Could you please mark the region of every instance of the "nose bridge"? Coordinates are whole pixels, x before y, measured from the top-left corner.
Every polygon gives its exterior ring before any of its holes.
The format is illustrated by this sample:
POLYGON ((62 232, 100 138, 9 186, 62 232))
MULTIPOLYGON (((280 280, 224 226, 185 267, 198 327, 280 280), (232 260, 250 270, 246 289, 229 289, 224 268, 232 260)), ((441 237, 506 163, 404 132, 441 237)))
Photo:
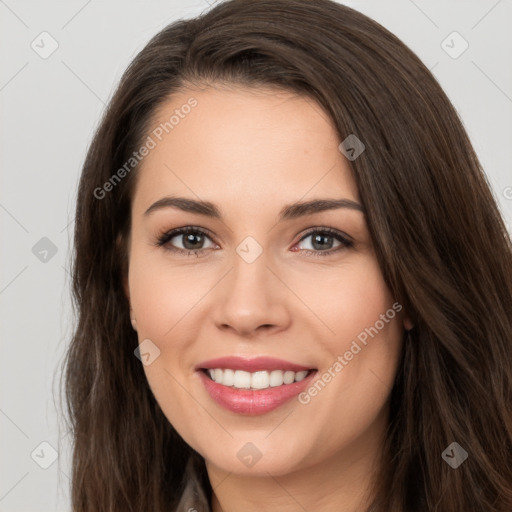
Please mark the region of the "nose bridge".
POLYGON ((268 268, 269 264, 268 251, 264 250, 263 246, 252 237, 250 236, 244 239, 236 248, 233 258, 233 269, 229 278, 230 284, 229 283, 230 293, 228 299, 235 298, 241 307, 263 307, 269 303, 270 289, 274 287, 270 281, 272 274, 268 268))
POLYGON ((248 236, 236 248, 233 256, 231 271, 226 275, 225 280, 221 288, 217 321, 219 326, 229 326, 241 333, 250 333, 262 325, 283 327, 287 320, 284 292, 278 288, 283 286, 270 269, 272 264, 268 257, 269 253, 254 237, 248 236))

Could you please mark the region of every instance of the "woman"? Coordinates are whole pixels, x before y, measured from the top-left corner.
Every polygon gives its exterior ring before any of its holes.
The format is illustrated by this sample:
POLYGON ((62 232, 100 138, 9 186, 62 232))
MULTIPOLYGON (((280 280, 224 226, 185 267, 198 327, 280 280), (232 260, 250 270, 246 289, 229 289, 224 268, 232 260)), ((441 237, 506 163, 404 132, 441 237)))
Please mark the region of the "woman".
POLYGON ((79 319, 67 356, 66 390, 74 442, 72 485, 73 511, 233 511, 237 510, 394 511, 510 511, 512 507, 512 259, 511 242, 479 162, 454 108, 428 69, 402 42, 367 16, 328 0, 231 0, 195 19, 173 23, 153 38, 127 69, 91 144, 81 176, 76 214, 73 291, 79 319))

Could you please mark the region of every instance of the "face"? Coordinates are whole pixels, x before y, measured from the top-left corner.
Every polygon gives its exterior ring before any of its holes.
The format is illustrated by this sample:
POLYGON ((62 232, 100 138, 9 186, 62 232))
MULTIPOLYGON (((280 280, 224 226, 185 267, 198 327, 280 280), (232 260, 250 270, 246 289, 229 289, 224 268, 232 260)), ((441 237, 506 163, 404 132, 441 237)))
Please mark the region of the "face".
POLYGON ((387 402, 396 372, 404 326, 403 312, 385 284, 374 253, 356 185, 347 160, 338 148, 340 141, 326 113, 313 100, 270 90, 208 88, 175 94, 155 115, 149 153, 143 159, 132 204, 132 229, 129 242, 129 269, 126 286, 132 321, 146 358, 144 369, 149 385, 165 415, 182 437, 214 467, 238 474, 281 475, 336 459, 350 461, 379 442, 387 420, 387 402), (199 200, 213 204, 213 208, 189 207, 199 200), (313 202, 311 208, 285 208, 303 202, 313 202), (324 210, 318 200, 337 201, 324 210), (162 127, 176 113, 172 129, 162 127), (189 201, 173 202, 161 199, 179 197, 189 201))

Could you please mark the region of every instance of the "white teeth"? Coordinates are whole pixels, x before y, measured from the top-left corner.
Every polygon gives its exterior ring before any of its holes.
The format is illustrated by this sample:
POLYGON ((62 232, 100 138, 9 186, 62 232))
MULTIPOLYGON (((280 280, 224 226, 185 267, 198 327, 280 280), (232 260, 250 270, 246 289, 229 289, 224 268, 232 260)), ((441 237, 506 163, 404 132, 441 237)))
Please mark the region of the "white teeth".
POLYGON ((282 385, 284 381, 283 378, 283 372, 279 370, 275 370, 270 373, 269 382, 270 387, 274 387, 282 385))
MULTIPOLYGON (((250 389, 251 385, 251 373, 244 371, 238 370, 234 372, 234 384, 233 382, 234 387, 244 389, 250 389)), ((223 370, 216 370, 216 379, 217 377, 217 371, 221 371, 223 375, 223 370)), ((220 383, 221 379, 215 381, 220 383)), ((223 376, 222 379, 223 382, 223 376)))
POLYGON ((220 380, 227 386, 233 386, 234 384, 234 371, 230 369, 225 369, 221 375, 222 376, 218 379, 220 380))
POLYGON ((297 372, 295 376, 295 381, 299 382, 300 381, 304 379, 307 375, 308 371, 300 371, 302 372, 297 372))
POLYGON ((284 374, 283 378, 284 384, 291 384, 295 379, 295 372, 291 371, 285 371, 284 374))
POLYGON ((259 371, 252 373, 240 370, 224 369, 215 368, 217 369, 209 369, 208 373, 214 382, 227 386, 232 386, 239 389, 266 389, 270 387, 275 387, 301 381, 308 375, 308 371, 301 371, 297 372, 291 371, 274 370, 270 372, 266 371, 259 371))
POLYGON ((268 371, 259 371, 251 374, 251 387, 254 389, 265 389, 269 387, 270 379, 268 371))

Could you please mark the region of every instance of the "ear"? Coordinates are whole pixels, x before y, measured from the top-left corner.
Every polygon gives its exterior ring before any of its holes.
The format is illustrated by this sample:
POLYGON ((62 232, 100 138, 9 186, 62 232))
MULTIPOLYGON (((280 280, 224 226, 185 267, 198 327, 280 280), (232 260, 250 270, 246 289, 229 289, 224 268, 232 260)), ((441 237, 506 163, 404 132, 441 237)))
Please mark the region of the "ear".
POLYGON ((137 332, 137 325, 136 320, 130 300, 130 296, 128 282, 128 278, 126 275, 123 281, 123 287, 124 291, 129 303, 130 303, 130 309, 129 314, 130 312, 130 317, 133 329, 137 332))
POLYGON ((137 324, 136 319, 133 313, 133 311, 130 307, 130 315, 132 326, 135 331, 137 331, 137 324))
POLYGON ((414 326, 414 322, 411 320, 411 316, 404 310, 402 314, 402 322, 406 331, 410 331, 414 326))

